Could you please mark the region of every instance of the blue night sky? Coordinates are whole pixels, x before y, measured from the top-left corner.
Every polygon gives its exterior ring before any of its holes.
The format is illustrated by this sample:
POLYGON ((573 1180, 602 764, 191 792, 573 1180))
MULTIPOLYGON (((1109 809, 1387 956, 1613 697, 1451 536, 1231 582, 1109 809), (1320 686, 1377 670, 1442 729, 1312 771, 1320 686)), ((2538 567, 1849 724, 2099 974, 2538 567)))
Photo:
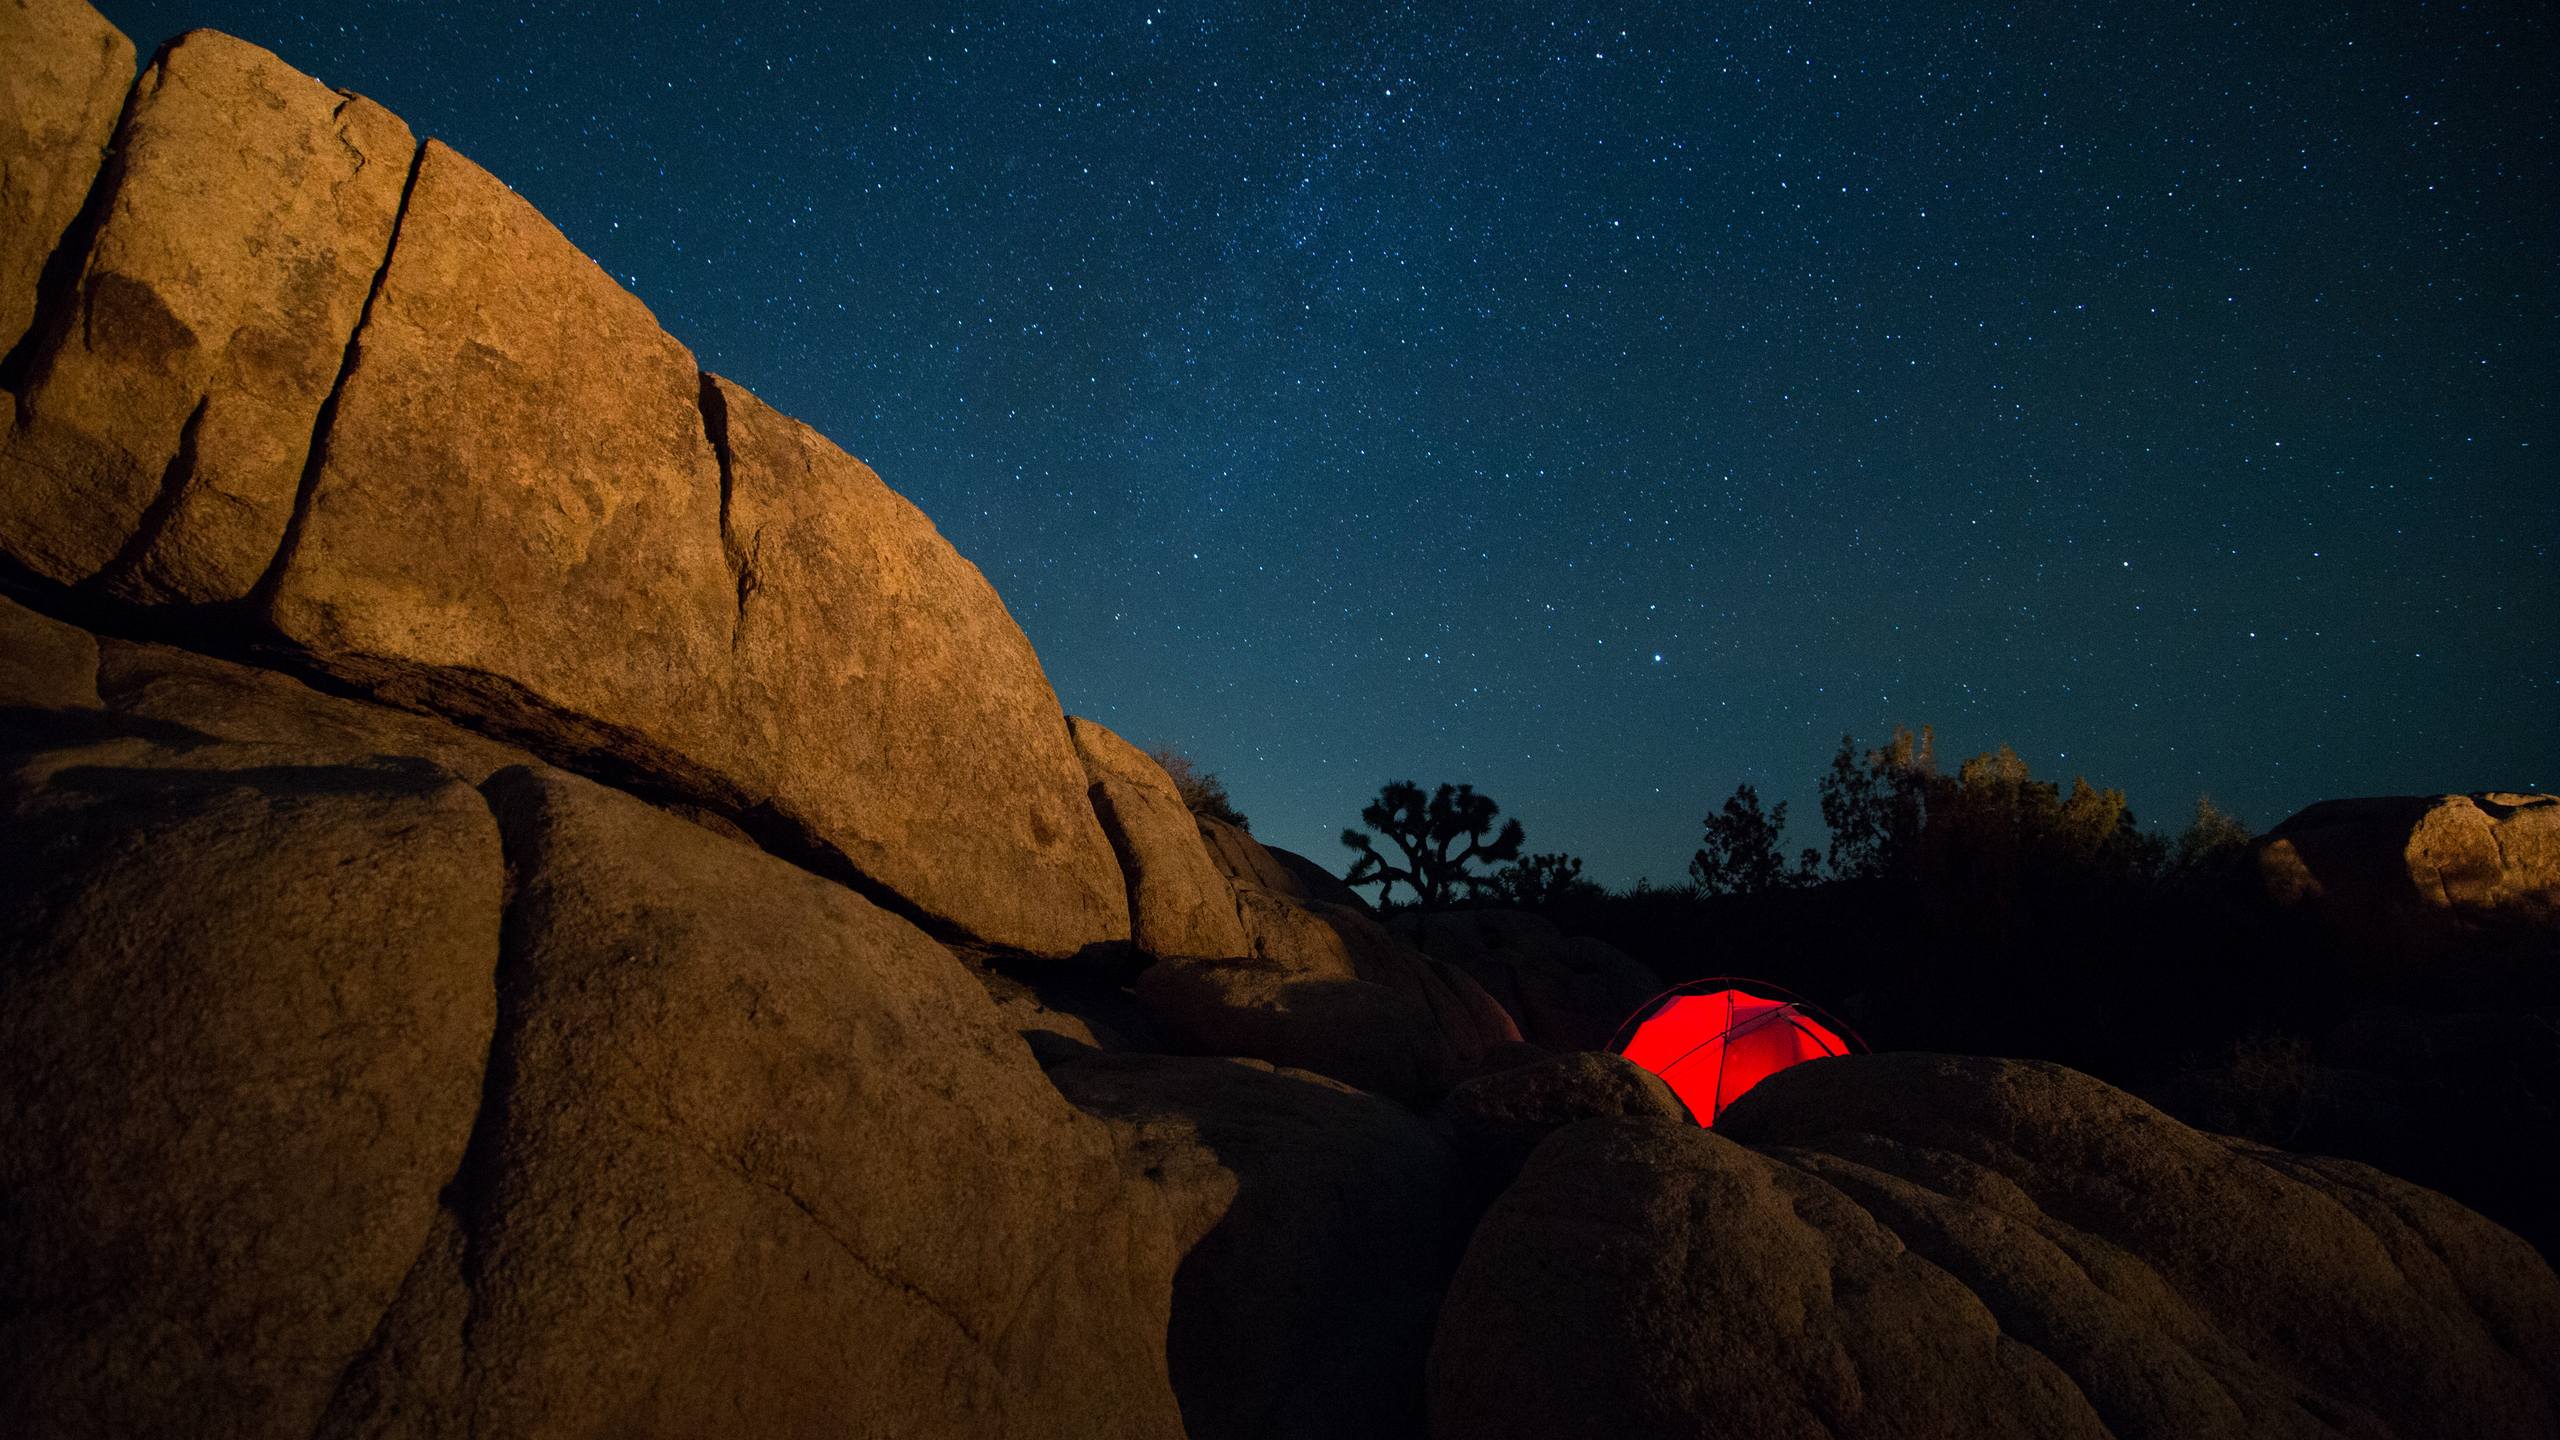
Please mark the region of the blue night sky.
POLYGON ((321 5, 197 0, 101 6, 146 49, 191 24, 226 29, 386 105, 509 180, 703 358, 868 460, 988 573, 1038 648, 1067 707, 1220 771, 1264 838, 1341 866, 1336 833, 1387 778, 1470 781, 1606 882, 1679 879, 1705 814, 1742 780, 1794 805, 1793 843, 1819 844, 1811 787, 1841 736, 1933 722, 1944 755, 2013 742, 2042 775, 2124 786, 2145 819, 2178 823, 2204 790, 2261 828, 2326 795, 2560 785, 2560 210, 2556 23, 2545 5, 1166 5, 321 5))

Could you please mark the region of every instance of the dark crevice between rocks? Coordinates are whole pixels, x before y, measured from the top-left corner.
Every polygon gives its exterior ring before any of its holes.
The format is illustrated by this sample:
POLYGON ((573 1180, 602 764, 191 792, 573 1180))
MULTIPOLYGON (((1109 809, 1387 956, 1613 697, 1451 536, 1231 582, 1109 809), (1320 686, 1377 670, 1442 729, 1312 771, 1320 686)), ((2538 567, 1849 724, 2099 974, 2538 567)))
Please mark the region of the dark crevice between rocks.
POLYGON ((532 924, 522 904, 530 862, 533 822, 524 794, 530 771, 513 765, 492 775, 477 788, 497 829, 503 864, 498 947, 491 966, 492 1025, 477 1105, 455 1170, 437 1190, 437 1203, 416 1257, 396 1288, 365 1345, 344 1365, 315 1429, 315 1438, 371 1433, 385 1411, 452 1404, 468 1417, 473 1335, 489 1264, 488 1235, 496 1216, 504 1110, 519 1070, 518 1039, 532 924), (441 1378, 404 1372, 403 1347, 432 1344, 437 1337, 417 1332, 439 1319, 439 1292, 457 1286, 463 1301, 453 1359, 459 1368, 441 1378), (461 1388, 455 1394, 415 1394, 416 1387, 440 1378, 461 1388))
POLYGON ((28 423, 26 393, 40 377, 40 359, 56 347, 47 342, 66 333, 82 308, 78 294, 88 255, 125 173, 126 140, 137 103, 165 70, 166 45, 147 63, 131 86, 82 205, 67 225, 39 271, 36 306, 26 333, 10 338, 10 348, 0 359, 0 387, 16 398, 17 424, 28 423))
POLYGON ((276 552, 244 603, 249 612, 262 618, 269 615, 275 594, 298 549, 326 458, 336 416, 346 387, 360 361, 363 338, 388 277, 422 169, 427 142, 421 141, 414 150, 382 257, 343 350, 341 363, 328 393, 316 413, 295 500, 276 552))
POLYGON ((182 426, 176 446, 164 469, 158 492, 138 520, 134 530, 116 555, 83 585, 123 596, 157 544, 197 477, 199 433, 210 404, 210 394, 201 396, 182 426))
POLYGON ((736 594, 732 641, 733 652, 744 640, 748 603, 761 586, 759 571, 761 532, 760 528, 742 544, 733 526, 733 504, 735 480, 734 457, 729 434, 730 417, 725 395, 716 377, 706 371, 699 373, 699 406, 707 439, 716 457, 720 485, 718 518, 720 543, 736 594))

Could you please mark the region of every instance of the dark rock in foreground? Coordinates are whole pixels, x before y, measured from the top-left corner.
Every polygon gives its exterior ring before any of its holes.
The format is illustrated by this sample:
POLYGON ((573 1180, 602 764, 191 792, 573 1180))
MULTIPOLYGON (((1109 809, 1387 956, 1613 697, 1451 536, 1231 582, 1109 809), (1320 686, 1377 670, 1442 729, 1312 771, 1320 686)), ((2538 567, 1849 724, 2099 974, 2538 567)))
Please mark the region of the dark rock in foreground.
POLYGON ((2093 1079, 2048 1064, 1903 1054, 1814 1062, 1774 1075, 1726 1112, 1717 1131, 1642 1119, 1590 1120, 1555 1134, 1481 1224, 1446 1303, 1432 1361, 1432 1433, 1444 1437, 1585 1435, 2136 1436, 2390 1435, 2549 1436, 2560 1414, 2560 1282, 2529 1246, 2441 1197, 2348 1162, 2309 1159, 2198 1133, 2093 1079))

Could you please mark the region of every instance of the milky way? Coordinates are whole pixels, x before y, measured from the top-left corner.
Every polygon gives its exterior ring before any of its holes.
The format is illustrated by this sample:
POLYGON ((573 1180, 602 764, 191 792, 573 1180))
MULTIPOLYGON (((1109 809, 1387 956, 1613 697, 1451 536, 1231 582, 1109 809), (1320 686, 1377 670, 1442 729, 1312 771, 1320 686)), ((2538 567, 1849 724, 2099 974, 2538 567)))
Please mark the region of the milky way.
POLYGON ((191 24, 227 29, 389 106, 518 187, 716 369, 829 433, 923 507, 1006 596, 1069 708, 1219 770, 1264 837, 1339 865, 1338 831, 1386 778, 1473 781, 1526 823, 1531 850, 1570 849, 1609 882, 1679 878, 1704 815, 1740 780, 1794 803, 1796 841, 1816 844, 1811 784, 1841 737, 1929 721, 1958 755, 2010 740, 2042 774, 2124 786, 2147 821, 2177 823, 2203 790, 2261 827, 2324 795, 2560 785, 2559 230, 2554 25, 2543 7, 1691 5, 1594 8, 1413 6, 328 6, 197 1, 103 6, 145 48, 191 24))

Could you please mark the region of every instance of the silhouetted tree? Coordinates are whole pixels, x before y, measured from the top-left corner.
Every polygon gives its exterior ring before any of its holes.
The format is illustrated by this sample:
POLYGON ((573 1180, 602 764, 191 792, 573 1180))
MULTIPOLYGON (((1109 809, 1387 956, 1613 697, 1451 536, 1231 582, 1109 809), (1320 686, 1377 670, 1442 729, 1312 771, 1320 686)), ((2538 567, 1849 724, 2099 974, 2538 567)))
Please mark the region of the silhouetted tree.
POLYGON ((1486 886, 1486 896, 1498 903, 1524 909, 1541 909, 1564 903, 1597 901, 1608 893, 1598 883, 1582 878, 1583 861, 1569 853, 1534 854, 1499 871, 1486 886))
POLYGON ((1217 819, 1250 832, 1249 820, 1233 803, 1220 777, 1202 768, 1188 756, 1169 745, 1156 745, 1146 752, 1171 778, 1183 803, 1194 814, 1217 819))
POLYGON ((1916 735, 1906 727, 1898 727, 1887 744, 1859 755, 1854 738, 1845 734, 1829 769, 1818 785, 1822 817, 1830 834, 1829 865, 1834 878, 1855 879, 1876 877, 1908 864, 1925 822, 1930 783, 1936 778, 1933 729, 1924 726, 1916 735))
POLYGON ((2253 832, 2237 817, 2219 807, 2209 796, 2199 795, 2189 827, 2178 836, 2170 864, 2174 874, 2182 878, 2220 877, 2238 865, 2245 856, 2253 832))
POLYGON ((1435 907, 1484 892, 1492 878, 1471 870, 1474 865, 1499 865, 1519 857, 1525 833, 1517 820, 1508 821, 1487 841, 1500 808, 1469 785, 1440 785, 1428 798, 1413 781, 1390 781, 1360 815, 1364 824, 1390 841, 1404 857, 1404 866, 1391 864, 1367 833, 1345 829, 1341 840, 1356 856, 1346 882, 1356 888, 1372 884, 1380 886, 1379 905, 1389 904, 1396 884, 1408 885, 1420 906, 1435 907))
POLYGON ((1797 871, 1789 871, 1779 846, 1788 804, 1780 802, 1764 815, 1755 787, 1744 783, 1725 801, 1720 813, 1705 818, 1703 847, 1693 857, 1689 869, 1694 882, 1707 894, 1757 894, 1811 881, 1819 858, 1810 848, 1802 853, 1797 871))

